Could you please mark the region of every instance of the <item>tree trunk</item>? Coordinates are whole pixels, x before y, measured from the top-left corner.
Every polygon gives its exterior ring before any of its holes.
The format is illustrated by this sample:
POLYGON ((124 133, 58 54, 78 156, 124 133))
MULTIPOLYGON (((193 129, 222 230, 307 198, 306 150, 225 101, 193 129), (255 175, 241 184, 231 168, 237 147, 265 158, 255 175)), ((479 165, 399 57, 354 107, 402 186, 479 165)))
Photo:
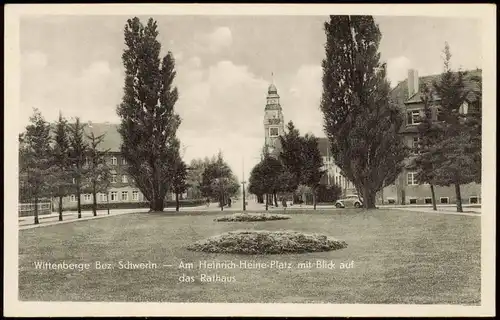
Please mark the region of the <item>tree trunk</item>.
POLYGON ((107 213, 109 216, 110 212, 109 197, 109 194, 106 195, 107 205, 107 213))
POLYGON ((265 210, 268 211, 268 202, 269 198, 268 194, 266 194, 265 199, 265 210))
POLYGON ((179 195, 176 191, 175 195, 176 199, 176 210, 178 213, 180 205, 179 200, 179 195))
POLYGON ((457 208, 457 212, 463 212, 462 203, 461 193, 460 188, 460 184, 456 183, 455 183, 456 201, 457 208))
POLYGON ((437 211, 436 199, 435 194, 434 186, 432 183, 430 186, 431 191, 431 195, 433 208, 434 211, 437 211))
POLYGON ((38 209, 38 197, 35 197, 34 202, 35 209, 34 210, 34 225, 39 224, 38 209))
POLYGON ((316 189, 314 189, 312 190, 313 202, 313 207, 315 211, 316 209, 316 189))
POLYGON ((363 204, 365 209, 374 209, 376 208, 375 203, 375 192, 366 187, 364 187, 363 192, 363 204))
POLYGON ((81 212, 81 192, 79 183, 78 181, 77 190, 77 204, 78 218, 80 218, 82 217, 81 212))
POLYGON ((93 215, 96 216, 97 216, 97 204, 96 189, 94 184, 92 192, 93 200, 93 207, 92 205, 93 215))
POLYGON ((154 200, 153 198, 153 204, 152 208, 151 208, 153 212, 162 212, 164 209, 164 199, 161 199, 163 198, 157 196, 154 200))
POLYGON ((63 216, 62 212, 63 214, 62 202, 63 196, 59 196, 58 213, 59 211, 59 221, 63 221, 63 216))
POLYGON ((275 207, 278 207, 278 204, 277 197, 276 193, 273 193, 273 195, 275 207))

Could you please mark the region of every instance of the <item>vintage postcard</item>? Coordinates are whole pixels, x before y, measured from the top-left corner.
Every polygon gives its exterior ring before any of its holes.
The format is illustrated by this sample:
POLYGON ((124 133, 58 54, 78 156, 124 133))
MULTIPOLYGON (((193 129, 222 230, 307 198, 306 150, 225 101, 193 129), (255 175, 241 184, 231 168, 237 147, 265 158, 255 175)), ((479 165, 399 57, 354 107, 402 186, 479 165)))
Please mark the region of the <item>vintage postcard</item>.
POLYGON ((201 5, 9 5, 5 9, 5 215, 5 315, 10 316, 368 316, 494 316, 496 89, 496 13, 493 5, 251 5, 247 4, 201 5))

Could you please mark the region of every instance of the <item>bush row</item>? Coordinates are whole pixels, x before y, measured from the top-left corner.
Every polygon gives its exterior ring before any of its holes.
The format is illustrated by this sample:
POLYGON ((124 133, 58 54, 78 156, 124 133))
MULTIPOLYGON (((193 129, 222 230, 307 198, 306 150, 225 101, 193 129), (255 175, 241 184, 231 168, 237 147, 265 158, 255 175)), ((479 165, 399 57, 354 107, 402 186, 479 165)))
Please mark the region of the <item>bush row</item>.
POLYGON ((279 220, 283 220, 290 219, 290 216, 279 214, 257 213, 234 213, 236 214, 224 216, 214 219, 214 221, 223 222, 247 222, 262 221, 279 220))

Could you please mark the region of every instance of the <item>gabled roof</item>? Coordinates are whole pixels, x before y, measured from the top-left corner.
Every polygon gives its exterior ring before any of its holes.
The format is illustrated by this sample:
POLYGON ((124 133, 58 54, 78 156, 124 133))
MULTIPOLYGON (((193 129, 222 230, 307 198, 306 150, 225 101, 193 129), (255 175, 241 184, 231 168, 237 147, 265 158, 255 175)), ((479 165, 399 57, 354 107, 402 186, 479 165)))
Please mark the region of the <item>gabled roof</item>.
MULTIPOLYGON (((420 92, 418 92, 412 96, 408 98, 408 83, 407 79, 400 82, 391 92, 391 97, 396 104, 400 106, 407 104, 418 103, 422 102, 420 92)), ((474 93, 472 91, 479 89, 476 81, 471 80, 474 77, 481 77, 482 71, 480 68, 475 70, 470 70, 465 72, 464 82, 466 90, 470 91, 470 92, 467 98, 469 102, 473 102, 476 98, 474 93)), ((433 86, 432 85, 434 81, 439 81, 441 74, 436 74, 434 75, 425 76, 423 77, 419 77, 419 84, 425 83, 429 86, 433 86)), ((439 100, 439 96, 433 95, 434 100, 439 100)))

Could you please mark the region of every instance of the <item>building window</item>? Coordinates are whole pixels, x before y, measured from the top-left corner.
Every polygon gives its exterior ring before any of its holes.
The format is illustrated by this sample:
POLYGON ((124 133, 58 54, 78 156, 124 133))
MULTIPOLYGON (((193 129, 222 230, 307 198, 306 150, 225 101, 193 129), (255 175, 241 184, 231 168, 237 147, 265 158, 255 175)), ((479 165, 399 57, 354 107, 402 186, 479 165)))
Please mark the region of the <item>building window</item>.
POLYGON ((417 199, 415 198, 411 198, 409 201, 410 204, 417 204, 417 199))
POLYGON ((76 179, 74 178, 72 178, 72 183, 75 184, 76 184, 76 179))
POLYGON ((124 158, 122 158, 122 165, 126 165, 127 164, 127 160, 124 158))
POLYGON ((464 115, 468 113, 468 107, 469 107, 467 102, 464 102, 459 108, 459 112, 460 114, 464 114, 464 115))
POLYGON ((437 121, 441 122, 445 121, 444 113, 439 107, 436 111, 437 117, 437 121))
POLYGON ((132 200, 137 201, 139 200, 139 195, 138 191, 133 191, 132 194, 132 200))
POLYGON ((107 202, 107 194, 101 193, 100 196, 100 201, 105 202, 107 202))
POLYGON ((123 183, 128 183, 128 179, 126 175, 122 175, 122 180, 121 178, 122 182, 123 183))
POLYGON ((122 191, 121 194, 121 201, 128 201, 128 192, 126 191, 122 191))
POLYGON ((118 192, 115 191, 111 192, 111 201, 115 201, 119 200, 117 198, 117 193, 118 192))
POLYGON ((116 174, 112 174, 111 179, 111 183, 117 183, 117 178, 116 174))
POLYGON ((448 204, 449 202, 449 198, 447 197, 440 197, 440 203, 443 204, 448 204))
POLYGON ((84 194, 84 201, 91 201, 91 194, 84 194))
POLYGON ((418 125, 420 122, 421 124, 421 114, 420 110, 412 110, 407 112, 407 119, 408 125, 418 125))
POLYGON ((272 128, 269 128, 269 136, 271 137, 275 137, 279 136, 279 128, 274 127, 270 127, 272 128))
POLYGON ((469 200, 469 204, 478 204, 479 202, 479 198, 476 196, 472 197, 470 197, 469 200))
POLYGON ((432 204, 432 198, 428 197, 426 197, 425 200, 425 204, 432 204))
POLYGON ((111 164, 113 165, 117 165, 117 158, 113 156, 111 159, 111 164))
POLYGON ((419 154, 420 152, 420 137, 413 137, 411 148, 411 153, 414 154, 419 154))
POLYGON ((73 193, 70 197, 70 202, 76 202, 76 197, 73 193))
POLYGON ((416 172, 408 172, 407 175, 407 185, 418 185, 416 178, 416 172))

